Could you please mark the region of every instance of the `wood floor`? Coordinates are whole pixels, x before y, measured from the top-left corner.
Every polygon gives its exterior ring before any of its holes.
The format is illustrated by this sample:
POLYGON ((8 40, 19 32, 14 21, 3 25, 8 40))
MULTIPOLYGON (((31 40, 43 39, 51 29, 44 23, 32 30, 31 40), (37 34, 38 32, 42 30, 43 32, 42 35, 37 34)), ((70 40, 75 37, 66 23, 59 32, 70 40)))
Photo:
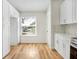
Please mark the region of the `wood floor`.
POLYGON ((2 59, 63 59, 54 49, 52 52, 52 50, 48 48, 47 44, 21 44, 19 45, 15 46, 17 47, 12 48, 9 54, 4 58, 2 59))

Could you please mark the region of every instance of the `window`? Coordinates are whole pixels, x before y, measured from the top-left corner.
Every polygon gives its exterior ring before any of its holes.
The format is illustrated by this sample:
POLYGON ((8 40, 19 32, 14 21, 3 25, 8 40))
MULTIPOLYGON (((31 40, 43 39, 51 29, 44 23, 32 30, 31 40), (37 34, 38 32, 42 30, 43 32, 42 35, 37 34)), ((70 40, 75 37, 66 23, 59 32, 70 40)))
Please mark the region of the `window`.
POLYGON ((22 17, 22 23, 21 21, 22 25, 21 23, 22 29, 22 35, 36 35, 36 17, 34 16, 29 16, 27 17, 22 17))

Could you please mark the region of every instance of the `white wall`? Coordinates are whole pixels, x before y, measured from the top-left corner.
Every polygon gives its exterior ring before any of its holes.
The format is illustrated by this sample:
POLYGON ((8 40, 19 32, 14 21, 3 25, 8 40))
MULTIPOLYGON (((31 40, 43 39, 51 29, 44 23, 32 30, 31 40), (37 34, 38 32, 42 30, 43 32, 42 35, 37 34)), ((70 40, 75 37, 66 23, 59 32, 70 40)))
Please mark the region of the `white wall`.
POLYGON ((7 54, 9 53, 10 49, 10 21, 9 16, 9 12, 8 8, 9 10, 8 4, 6 0, 3 0, 3 16, 2 14, 3 20, 3 35, 2 33, 3 37, 3 48, 2 46, 3 49, 2 54, 3 52, 3 56, 1 57, 3 57, 7 54))
POLYGON ((21 13, 21 18, 23 16, 27 17, 25 16, 36 16, 37 20, 37 36, 22 36, 21 34, 21 43, 46 43, 47 41, 47 37, 46 39, 47 35, 47 34, 46 30, 47 32, 46 26, 47 28, 46 23, 46 13, 44 12, 23 12, 25 13, 21 13))
POLYGON ((13 17, 19 17, 19 13, 20 14, 17 10, 18 9, 15 9, 9 2, 9 8, 10 16, 13 17))

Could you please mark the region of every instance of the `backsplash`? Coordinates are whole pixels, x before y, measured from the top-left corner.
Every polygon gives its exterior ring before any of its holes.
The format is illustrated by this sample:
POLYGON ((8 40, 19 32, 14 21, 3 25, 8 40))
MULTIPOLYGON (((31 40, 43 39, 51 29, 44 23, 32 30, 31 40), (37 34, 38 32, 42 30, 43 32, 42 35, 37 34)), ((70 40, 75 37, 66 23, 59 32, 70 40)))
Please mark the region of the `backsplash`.
POLYGON ((77 24, 68 24, 70 25, 66 25, 65 28, 65 33, 67 33, 72 37, 76 37, 77 35, 77 24))

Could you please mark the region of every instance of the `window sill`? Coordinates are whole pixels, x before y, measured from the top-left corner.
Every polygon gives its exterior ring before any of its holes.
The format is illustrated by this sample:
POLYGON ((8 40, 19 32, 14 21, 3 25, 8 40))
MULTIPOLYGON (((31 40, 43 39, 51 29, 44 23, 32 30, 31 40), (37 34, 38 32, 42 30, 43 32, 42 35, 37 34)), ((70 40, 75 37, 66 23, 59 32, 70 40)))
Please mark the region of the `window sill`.
POLYGON ((23 36, 38 36, 36 35, 20 35, 23 36))

